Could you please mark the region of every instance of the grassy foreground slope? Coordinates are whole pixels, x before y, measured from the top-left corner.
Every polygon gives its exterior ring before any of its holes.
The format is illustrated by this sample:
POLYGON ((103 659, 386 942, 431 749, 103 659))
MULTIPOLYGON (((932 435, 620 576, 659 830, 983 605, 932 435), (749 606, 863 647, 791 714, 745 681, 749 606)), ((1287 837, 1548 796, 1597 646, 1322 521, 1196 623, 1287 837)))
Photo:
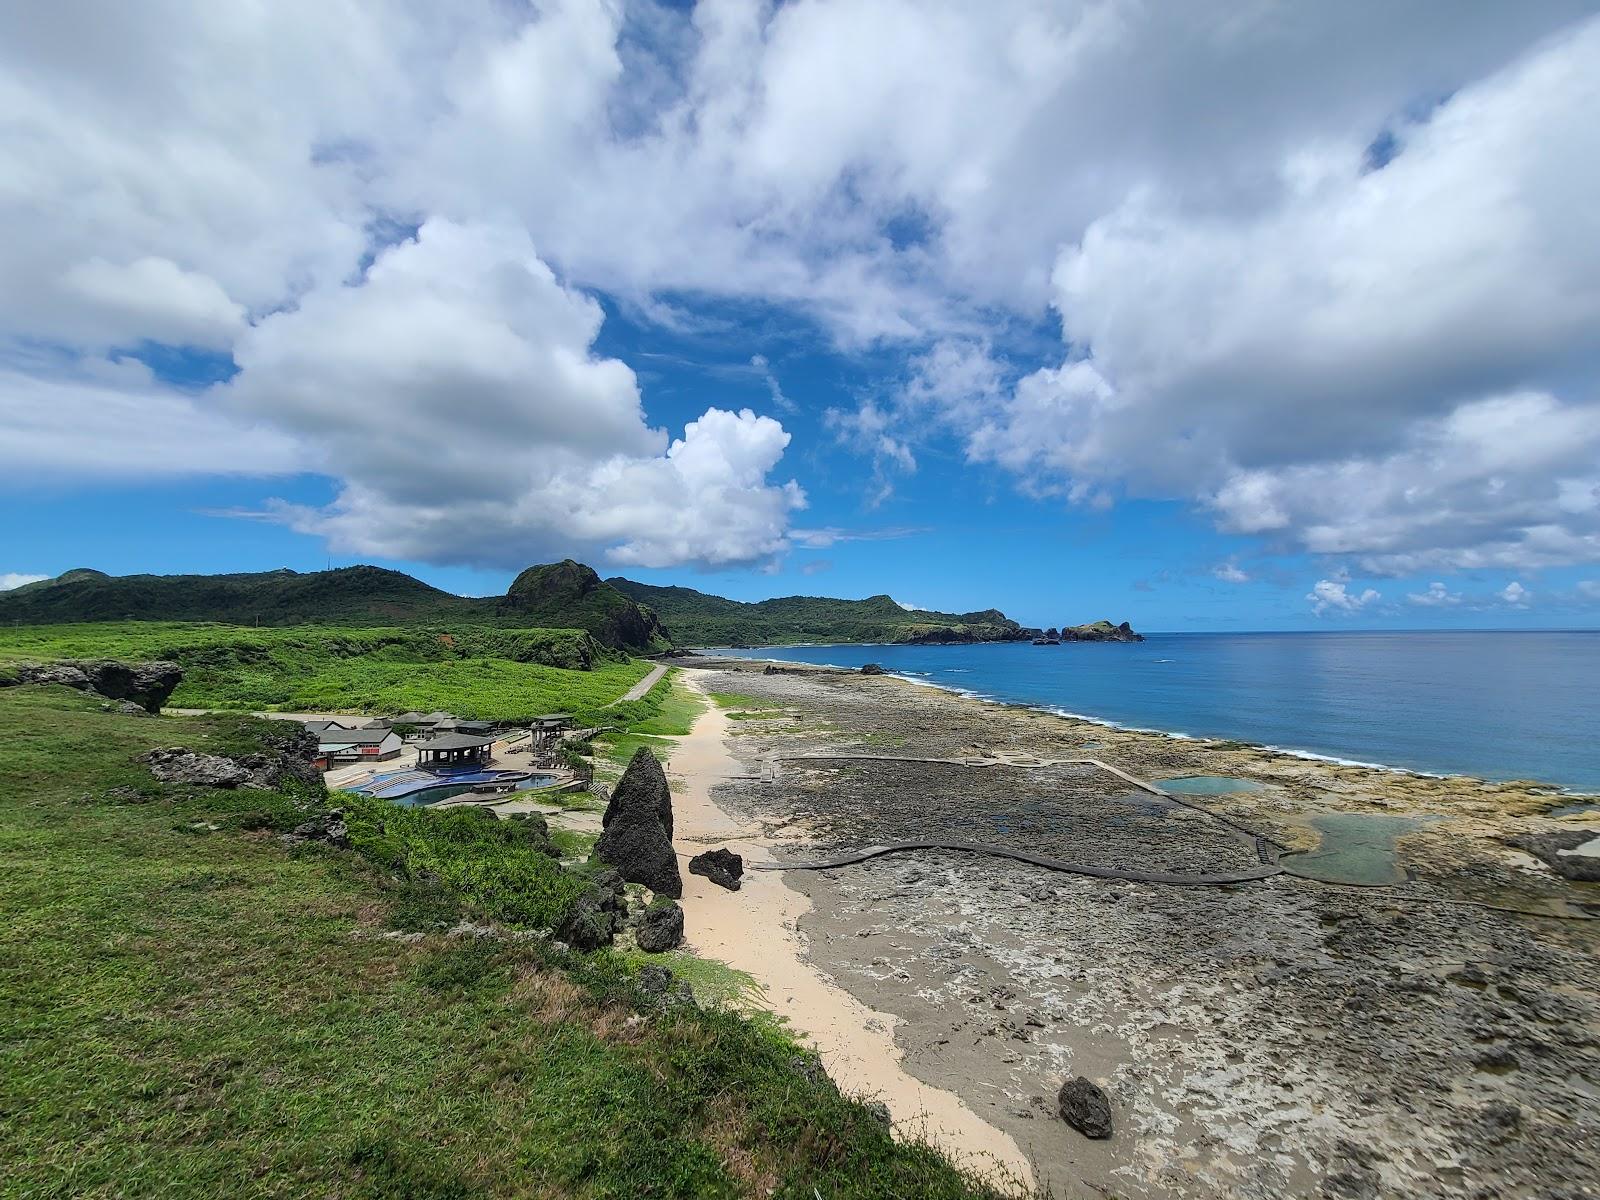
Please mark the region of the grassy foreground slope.
POLYGON ((673 641, 680 645, 772 645, 811 642, 923 642, 1016 640, 1032 634, 997 610, 955 614, 905 609, 886 594, 858 600, 795 596, 750 603, 710 595, 689 588, 648 585, 618 577, 606 581, 611 587, 656 612, 673 641))
POLYGON ((176 708, 390 713, 444 709, 462 716, 508 720, 569 707, 581 715, 613 702, 648 671, 648 665, 604 648, 583 631, 567 629, 504 629, 468 625, 445 628, 371 629, 314 626, 252 629, 228 625, 129 621, 0 629, 0 673, 8 662, 78 658, 161 659, 179 662, 186 674, 169 703, 176 708))
POLYGON ((61 688, 26 686, 0 692, 0 908, 0 1195, 39 1198, 76 1196, 607 1197, 954 1197, 986 1194, 928 1148, 895 1143, 869 1113, 815 1073, 776 1026, 724 1011, 652 1004, 617 954, 573 955, 510 933, 454 937, 447 931, 459 918, 484 922, 482 909, 438 880, 400 876, 348 850, 285 850, 273 834, 305 815, 293 798, 272 792, 187 790, 159 785, 131 758, 156 743, 241 750, 253 723, 247 718, 138 718, 102 712, 93 699, 61 688))

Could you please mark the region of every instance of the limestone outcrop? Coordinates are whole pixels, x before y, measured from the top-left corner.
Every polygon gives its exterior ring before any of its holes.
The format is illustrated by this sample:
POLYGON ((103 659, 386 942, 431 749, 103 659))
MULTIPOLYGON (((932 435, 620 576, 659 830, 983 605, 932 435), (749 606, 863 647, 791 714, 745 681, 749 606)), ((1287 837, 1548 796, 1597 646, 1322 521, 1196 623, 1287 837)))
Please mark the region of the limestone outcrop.
POLYGON ((660 953, 674 949, 682 944, 684 935, 684 914, 682 908, 672 900, 658 898, 639 915, 635 928, 636 941, 640 950, 650 953, 660 953))
POLYGON ((625 881, 644 885, 657 894, 678 900, 684 891, 672 842, 673 822, 670 792, 662 766, 648 748, 640 748, 614 788, 602 821, 603 831, 595 846, 593 857, 616 868, 625 881))
POLYGON ((1058 1095, 1058 1105, 1061 1117, 1072 1127, 1090 1139, 1105 1139, 1111 1137, 1113 1129, 1109 1099, 1101 1088, 1086 1078, 1079 1076, 1064 1083, 1058 1095))
POLYGON ((183 670, 178 664, 164 661, 129 663, 111 660, 67 660, 48 664, 23 664, 0 671, 0 686, 34 683, 59 685, 94 693, 114 701, 131 701, 150 712, 158 712, 183 678, 183 670))
POLYGON ((743 867, 742 856, 725 848, 719 848, 694 856, 689 863, 690 873, 702 876, 719 886, 731 891, 740 890, 743 867))
POLYGON ((615 934, 623 927, 627 911, 624 880, 617 871, 609 868, 593 872, 590 884, 576 899, 561 922, 554 931, 557 937, 579 951, 591 951, 611 944, 615 934))

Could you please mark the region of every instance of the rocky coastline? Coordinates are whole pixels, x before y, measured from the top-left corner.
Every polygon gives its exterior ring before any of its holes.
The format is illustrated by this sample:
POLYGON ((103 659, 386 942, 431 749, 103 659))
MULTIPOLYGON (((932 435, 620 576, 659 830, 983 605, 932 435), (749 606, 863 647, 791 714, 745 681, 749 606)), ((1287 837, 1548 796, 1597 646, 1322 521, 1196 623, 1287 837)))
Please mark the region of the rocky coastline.
POLYGON ((1228 824, 1257 831, 1289 853, 1326 850, 1338 822, 1367 822, 1390 840, 1360 853, 1390 858, 1392 887, 1339 886, 1292 874, 1229 887, 1187 888, 1059 875, 1020 862, 927 851, 783 877, 812 902, 799 927, 812 963, 867 1007, 894 1016, 905 1068, 928 1085, 952 1091, 1032 1157, 1039 1180, 1065 1196, 1181 1197, 1582 1195, 1600 1175, 1600 922, 1600 887, 1551 863, 1600 831, 1594 812, 1551 816, 1562 800, 1537 785, 1432 778, 1297 758, 1253 747, 1122 730, 860 674, 720 659, 680 659, 708 690, 750 698, 728 743, 745 771, 714 789, 717 804, 767 836, 791 862, 913 838, 1009 844, 1079 862, 1188 873, 1238 869, 1256 850, 1228 824), (1064 759, 1092 759, 1143 780, 1202 774, 1247 780, 1249 790, 1182 801, 1127 786, 1097 767, 1064 759), (1067 1125, 1069 1108, 1096 1136, 1067 1125), (1103 1115, 1085 1084, 1104 1091, 1103 1115))

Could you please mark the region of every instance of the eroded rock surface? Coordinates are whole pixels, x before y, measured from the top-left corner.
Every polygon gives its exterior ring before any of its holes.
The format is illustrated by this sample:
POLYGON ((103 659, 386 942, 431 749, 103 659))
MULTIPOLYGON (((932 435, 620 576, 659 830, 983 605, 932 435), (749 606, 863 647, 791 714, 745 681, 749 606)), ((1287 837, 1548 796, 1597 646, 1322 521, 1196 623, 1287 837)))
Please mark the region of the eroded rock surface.
POLYGON ((254 782, 251 771, 231 758, 199 752, 180 747, 152 749, 141 757, 157 780, 163 783, 193 785, 219 788, 260 787, 266 786, 254 782))
POLYGON ((290 833, 283 835, 280 840, 290 846, 316 842, 340 849, 349 847, 349 831, 345 819, 345 809, 336 808, 312 818, 295 827, 290 833))
POLYGON ((651 953, 662 953, 676 948, 683 943, 685 922, 682 908, 673 901, 662 899, 654 902, 642 912, 636 922, 635 931, 636 942, 641 950, 651 953))
POLYGON ((0 677, 0 685, 33 683, 55 684, 92 692, 111 700, 135 702, 148 712, 158 712, 182 679, 183 669, 176 663, 161 661, 127 663, 111 660, 69 660, 48 664, 25 664, 8 668, 0 677))
POLYGON ((647 747, 639 749, 613 790, 602 820, 603 831, 594 848, 594 857, 615 867, 625 881, 644 885, 659 895, 677 899, 683 895, 682 881, 671 839, 673 826, 670 791, 661 764, 647 747))
POLYGON ((794 716, 740 724, 729 746, 750 774, 717 786, 714 799, 735 817, 782 833, 781 853, 803 861, 901 839, 997 842, 1103 866, 1205 873, 1252 863, 1256 848, 1206 815, 1222 813, 1299 849, 1316 844, 1308 813, 1351 811, 1426 815, 1396 850, 1405 884, 1393 889, 1332 888, 1289 876, 1238 887, 1189 889, 1057 875, 1013 862, 936 851, 784 877, 814 904, 799 924, 814 962, 865 1004, 893 1016, 908 1071, 955 1092, 1027 1150, 1058 1194, 1112 1194, 1136 1200, 1353 1196, 1415 1198, 1585 1195, 1600 1170, 1600 973, 1600 924, 1524 917, 1454 902, 1460 899, 1579 915, 1600 893, 1505 847, 1510 835, 1563 832, 1558 850, 1596 830, 1544 817, 1550 797, 1516 786, 1407 776, 1122 730, 798 667, 781 677, 717 662, 711 689, 747 695, 794 716), (1262 789, 1181 806, 1135 790, 1088 766, 980 767, 864 760, 866 756, 1067 758, 1088 754, 1149 780, 1187 774, 1245 775, 1262 789), (1087 1140, 1044 1120, 1064 1077, 1097 1080, 1115 1113, 1115 1137, 1087 1140))
POLYGON ((730 891, 740 891, 743 871, 743 857, 725 848, 718 848, 694 856, 689 863, 689 872, 705 877, 713 883, 730 891))
POLYGON ((316 738, 297 725, 286 722, 261 722, 258 740, 263 749, 238 756, 222 756, 182 747, 156 748, 140 757, 159 782, 223 788, 247 788, 270 790, 297 785, 316 793, 325 791, 321 774, 311 763, 317 747, 316 738))
POLYGON ((1539 858, 1558 874, 1568 879, 1583 882, 1600 882, 1600 855, 1573 853, 1595 841, 1600 834, 1593 830, 1572 830, 1527 835, 1508 839, 1509 844, 1525 850, 1539 858))
POLYGON ((604 869, 593 873, 590 884, 572 904, 562 922, 554 931, 557 937, 580 951, 591 951, 611 944, 615 935, 625 924, 627 909, 623 878, 616 870, 604 869))

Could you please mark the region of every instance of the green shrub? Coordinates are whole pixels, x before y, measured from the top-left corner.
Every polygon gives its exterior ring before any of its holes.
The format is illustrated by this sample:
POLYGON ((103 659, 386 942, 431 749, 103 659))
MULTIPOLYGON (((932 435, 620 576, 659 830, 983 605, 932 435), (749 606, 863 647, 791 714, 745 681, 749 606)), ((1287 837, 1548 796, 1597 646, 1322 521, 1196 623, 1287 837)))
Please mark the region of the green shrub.
POLYGON ((435 879, 456 891, 481 913, 507 924, 548 929, 558 925, 586 884, 559 866, 555 848, 541 822, 499 820, 494 814, 473 806, 438 809, 401 807, 382 799, 351 793, 343 795, 352 846, 377 865, 416 880, 435 879))

